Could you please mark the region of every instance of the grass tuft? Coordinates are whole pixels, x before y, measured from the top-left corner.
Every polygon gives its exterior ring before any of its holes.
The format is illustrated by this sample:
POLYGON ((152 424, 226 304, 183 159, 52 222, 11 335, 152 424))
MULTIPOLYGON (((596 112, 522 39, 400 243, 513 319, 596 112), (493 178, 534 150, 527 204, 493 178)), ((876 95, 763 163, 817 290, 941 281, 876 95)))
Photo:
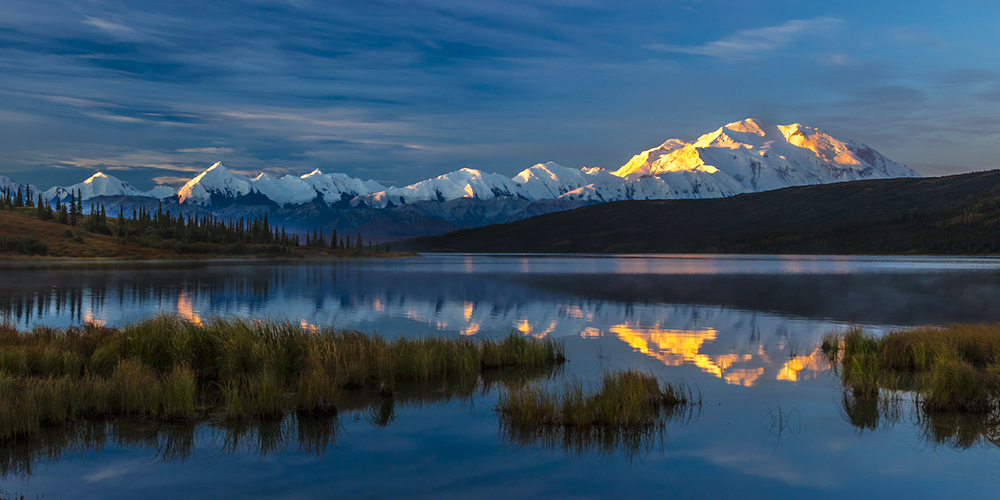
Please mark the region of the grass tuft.
POLYGON ((509 386, 500 390, 499 402, 496 409, 499 415, 501 435, 505 442, 515 446, 539 446, 579 454, 596 451, 609 456, 621 453, 630 461, 638 455, 649 450, 657 443, 663 447, 666 422, 676 419, 691 418, 692 414, 689 410, 695 406, 691 391, 683 384, 662 383, 653 375, 632 370, 606 373, 598 384, 585 386, 578 380, 565 382, 561 389, 551 390, 536 382, 509 386))
POLYGON ((194 420, 200 412, 221 412, 227 420, 274 420, 293 410, 304 415, 334 413, 345 389, 372 388, 391 395, 397 383, 451 377, 479 377, 483 371, 504 368, 527 370, 553 366, 564 361, 562 346, 550 340, 539 340, 513 335, 501 340, 444 339, 390 340, 354 331, 329 329, 314 333, 303 331, 297 324, 283 321, 233 318, 211 318, 197 325, 174 316, 160 315, 126 325, 119 329, 89 325, 60 329, 38 327, 30 332, 19 332, 7 325, 0 325, 0 442, 38 433, 39 427, 85 418, 120 415, 165 420, 194 420))
POLYGON ((560 391, 552 391, 535 382, 501 390, 497 409, 502 419, 512 426, 556 426, 582 428, 594 426, 621 427, 646 427, 662 422, 664 416, 677 407, 690 402, 689 391, 683 386, 660 382, 654 375, 633 370, 624 370, 605 374, 597 387, 586 387, 578 380, 566 382, 560 391))
POLYGON ((942 328, 923 327, 892 331, 878 337, 855 328, 840 335, 829 336, 823 340, 823 350, 835 364, 844 385, 857 398, 877 398, 882 390, 894 391, 909 390, 916 392, 925 411, 934 412, 986 413, 1000 411, 1000 325, 952 325, 942 328))

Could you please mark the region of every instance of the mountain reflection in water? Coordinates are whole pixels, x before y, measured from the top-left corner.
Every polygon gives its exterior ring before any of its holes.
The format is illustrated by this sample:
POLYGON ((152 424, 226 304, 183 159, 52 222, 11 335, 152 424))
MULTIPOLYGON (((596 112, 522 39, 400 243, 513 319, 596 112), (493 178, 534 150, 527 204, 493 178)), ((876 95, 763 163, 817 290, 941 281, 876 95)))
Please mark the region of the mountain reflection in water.
POLYGON ((650 372, 665 380, 681 379, 703 395, 697 418, 671 420, 663 434, 564 433, 504 428, 495 416, 496 390, 436 382, 423 389, 345 401, 337 417, 226 425, 210 419, 193 425, 116 421, 47 429, 41 438, 0 447, 0 495, 22 492, 28 497, 144 498, 269 496, 310 497, 478 497, 644 497, 668 491, 682 497, 715 498, 980 497, 996 493, 997 419, 914 414, 904 403, 876 405, 842 398, 842 389, 817 348, 824 334, 856 323, 874 331, 910 325, 1000 321, 1000 263, 997 259, 725 256, 433 256, 380 261, 217 262, 40 266, 9 265, 0 271, 0 314, 18 327, 75 325, 87 321, 115 326, 162 311, 199 323, 215 315, 288 319, 306 331, 333 326, 394 336, 504 336, 512 332, 564 341, 569 362, 548 383, 597 380, 607 369, 628 368, 650 372), (639 460, 604 460, 608 455, 639 460))
POLYGON ((614 339, 669 366, 691 365, 730 384, 750 386, 763 379, 794 382, 816 375, 827 368, 816 350, 819 338, 830 329, 853 323, 875 326, 1000 320, 1000 261, 984 259, 765 257, 696 256, 685 258, 589 258, 466 256, 432 256, 397 260, 271 263, 246 262, 79 266, 41 268, 8 267, 0 284, 0 315, 22 329, 37 325, 63 326, 88 322, 115 325, 166 310, 199 324, 207 316, 275 317, 294 321, 307 330, 333 326, 407 336, 434 334, 503 336, 513 330, 536 337, 582 337, 598 342, 614 339))

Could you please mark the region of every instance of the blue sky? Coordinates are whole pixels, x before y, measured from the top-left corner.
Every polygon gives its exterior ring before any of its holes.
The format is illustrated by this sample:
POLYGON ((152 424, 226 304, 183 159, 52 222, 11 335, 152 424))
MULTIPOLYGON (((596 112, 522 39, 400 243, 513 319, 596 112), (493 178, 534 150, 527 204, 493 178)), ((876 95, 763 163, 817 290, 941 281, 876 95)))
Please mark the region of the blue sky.
POLYGON ((840 139, 857 139, 928 176, 1000 167, 1000 6, 991 1, 912 2, 741 0, 628 1, 576 0, 198 1, 10 0, 0 3, 0 174, 45 187, 76 182, 101 169, 145 189, 157 182, 176 184, 220 160, 239 172, 307 173, 316 167, 399 186, 467 166, 511 175, 537 162, 618 168, 636 153, 674 137, 691 139, 737 119, 755 117, 778 123, 799 122, 824 129, 840 139))

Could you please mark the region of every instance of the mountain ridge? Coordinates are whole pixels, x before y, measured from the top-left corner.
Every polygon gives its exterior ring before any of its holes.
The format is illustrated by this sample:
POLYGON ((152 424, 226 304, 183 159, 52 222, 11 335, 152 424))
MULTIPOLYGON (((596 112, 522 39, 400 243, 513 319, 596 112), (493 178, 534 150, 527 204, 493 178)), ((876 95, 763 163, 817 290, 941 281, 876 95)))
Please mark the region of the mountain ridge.
POLYGON ((125 182, 100 172, 82 183, 65 188, 53 187, 43 193, 45 200, 66 199, 78 190, 86 201, 98 197, 114 197, 117 205, 149 205, 150 196, 171 210, 194 213, 204 209, 229 218, 270 210, 272 221, 281 220, 293 231, 308 231, 316 228, 354 230, 371 223, 384 228, 391 226, 394 239, 520 219, 525 215, 612 201, 716 198, 793 186, 864 179, 920 176, 916 172, 887 158, 862 143, 838 140, 817 129, 798 124, 774 125, 750 118, 726 125, 695 140, 670 139, 655 148, 641 152, 615 171, 596 167, 570 168, 552 162, 535 164, 512 177, 465 168, 401 187, 387 187, 373 180, 364 181, 341 173, 325 174, 318 169, 300 176, 290 174, 279 177, 261 171, 255 178, 231 171, 219 161, 184 184, 177 192, 162 185, 142 193, 125 182), (470 221, 471 204, 482 204, 483 220, 470 221), (359 210, 363 217, 347 216, 343 210, 359 210), (385 210, 380 223, 370 210, 385 210), (404 220, 410 220, 414 229, 406 235, 404 220), (502 207, 499 213, 488 207, 502 207), (428 219, 426 224, 413 217, 428 219), (356 221, 342 226, 344 220, 356 221))
POLYGON ((421 237, 397 243, 394 248, 426 252, 569 253, 740 253, 817 254, 963 254, 1000 253, 1000 242, 994 237, 1000 226, 1000 169, 945 177, 881 179, 794 187, 717 199, 629 201, 592 205, 568 211, 547 214, 505 224, 461 230, 443 235, 421 237))

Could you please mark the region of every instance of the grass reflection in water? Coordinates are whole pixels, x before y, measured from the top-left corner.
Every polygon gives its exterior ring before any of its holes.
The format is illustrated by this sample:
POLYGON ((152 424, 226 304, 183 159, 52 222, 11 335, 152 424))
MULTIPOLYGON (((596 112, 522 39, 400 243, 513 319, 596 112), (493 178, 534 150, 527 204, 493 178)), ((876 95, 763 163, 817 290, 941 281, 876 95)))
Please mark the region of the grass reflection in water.
POLYGON ((825 337, 822 348, 831 361, 845 388, 841 406, 845 421, 862 431, 882 430, 907 420, 917 427, 926 443, 962 449, 983 445, 1000 447, 1000 324, 952 325, 942 328, 924 327, 893 331, 879 337, 857 329, 825 337))
POLYGON ((204 416, 195 421, 167 421, 145 418, 86 419, 57 426, 44 426, 35 435, 0 445, 0 478, 31 476, 38 464, 50 464, 90 452, 118 447, 149 451, 149 461, 182 462, 196 458, 198 454, 229 457, 255 456, 261 459, 287 452, 322 457, 340 437, 346 420, 364 421, 377 428, 392 424, 402 409, 414 409, 457 402, 472 405, 476 397, 483 397, 501 387, 520 385, 536 380, 556 378, 561 372, 558 366, 523 370, 503 369, 471 377, 454 377, 399 383, 391 394, 369 389, 345 392, 338 402, 338 412, 325 414, 297 413, 274 419, 226 419, 220 414, 204 416))
POLYGON ((665 444, 666 426, 671 421, 690 421, 696 416, 695 408, 700 408, 700 398, 693 395, 689 387, 683 384, 661 383, 654 375, 632 370, 605 373, 599 383, 585 387, 579 380, 564 381, 561 387, 553 389, 536 382, 501 389, 496 411, 500 422, 501 440, 514 447, 536 447, 559 450, 580 456, 594 452, 609 457, 620 453, 629 461, 665 444))
POLYGON ((447 377, 476 378, 483 373, 508 368, 525 370, 555 366, 565 361, 561 345, 551 340, 538 340, 513 334, 502 340, 443 339, 437 338, 388 340, 354 331, 328 329, 311 333, 290 322, 215 318, 196 324, 172 316, 157 316, 119 329, 88 325, 60 330, 40 327, 25 333, 8 326, 0 326, 0 441, 18 440, 39 432, 43 426, 101 417, 135 417, 189 422, 205 415, 220 415, 230 421, 249 419, 277 419, 289 412, 320 414, 338 412, 341 396, 354 390, 372 389, 391 395, 400 383, 447 377))

